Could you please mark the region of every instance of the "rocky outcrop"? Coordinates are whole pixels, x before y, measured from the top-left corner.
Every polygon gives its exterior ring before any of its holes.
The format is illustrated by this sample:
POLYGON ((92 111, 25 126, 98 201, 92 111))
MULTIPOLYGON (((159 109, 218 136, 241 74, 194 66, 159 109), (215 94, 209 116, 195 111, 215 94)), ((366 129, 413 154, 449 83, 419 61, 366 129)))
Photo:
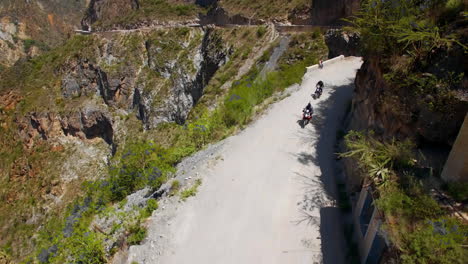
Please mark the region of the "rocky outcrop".
POLYGON ((216 6, 208 11, 207 15, 200 15, 200 23, 203 25, 213 24, 218 26, 235 25, 254 25, 261 24, 263 21, 256 19, 253 17, 246 17, 240 14, 230 15, 223 7, 216 6))
MULTIPOLYGON (((468 110, 468 100, 463 97, 455 98, 445 106, 449 108, 446 112, 432 108, 430 103, 434 98, 429 94, 422 98, 406 89, 398 89, 386 81, 383 75, 382 66, 377 59, 370 59, 365 61, 361 68, 357 73, 355 83, 356 87, 352 105, 353 111, 351 120, 350 129, 359 130, 374 130, 378 136, 390 138, 395 137, 401 139, 412 138, 416 143, 425 142, 429 142, 437 144, 441 144, 452 145, 455 139, 459 129, 468 110)), ((461 89, 466 91, 466 87, 461 89)))
POLYGON ((28 148, 32 147, 36 139, 48 140, 64 136, 71 136, 76 137, 82 140, 100 138, 110 145, 113 144, 113 133, 112 121, 108 113, 93 107, 88 107, 79 111, 66 114, 60 114, 52 112, 43 112, 39 113, 33 112, 23 117, 19 117, 16 121, 18 124, 20 137, 28 148))
POLYGON ((360 46, 360 36, 356 33, 351 33, 345 32, 339 29, 331 29, 326 32, 325 37, 325 41, 328 47, 329 51, 328 57, 333 58, 341 55, 348 56, 361 56, 360 46))
POLYGON ((148 63, 149 68, 156 72, 168 80, 171 80, 171 85, 168 90, 164 102, 155 107, 155 101, 160 100, 156 96, 161 96, 161 92, 149 91, 142 86, 138 86, 133 94, 133 106, 138 116, 144 123, 147 128, 152 128, 162 122, 174 121, 180 124, 183 124, 189 112, 201 97, 203 93, 204 88, 219 68, 226 63, 231 52, 229 47, 225 47, 223 42, 219 34, 211 28, 207 28, 203 33, 203 38, 200 44, 193 50, 189 51, 191 60, 181 63, 181 59, 186 60, 187 58, 174 57, 173 59, 167 58, 162 61, 159 55, 160 47, 147 41, 145 46, 147 51, 148 63))
POLYGON ((183 125, 189 112, 202 96, 204 88, 220 67, 226 63, 231 52, 230 46, 224 43, 220 34, 215 28, 208 27, 204 29, 178 29, 150 33, 141 35, 136 33, 125 37, 113 39, 101 39, 102 43, 96 51, 95 56, 87 58, 73 58, 60 67, 59 71, 62 76, 61 87, 62 95, 66 102, 81 97, 101 97, 103 102, 113 109, 119 109, 130 112, 134 111, 146 128, 153 128, 162 122, 176 122, 183 125), (120 42, 123 38, 126 42, 131 40, 137 50, 129 50, 120 42), (164 38, 163 34, 173 34, 173 37, 164 38), (126 63, 131 59, 133 63, 126 63))
POLYGON ((131 103, 132 90, 134 86, 135 76, 134 67, 128 67, 117 73, 108 74, 98 66, 85 59, 80 60, 75 60, 62 67, 62 71, 64 72, 64 76, 62 79, 62 94, 64 98, 69 99, 82 96, 90 96, 96 94, 100 95, 107 105, 128 108, 131 103))
POLYGON ((23 47, 23 43, 19 41, 17 36, 19 35, 24 37, 24 24, 15 24, 11 19, 7 17, 3 17, 0 21, 0 65, 7 66, 11 66, 22 57, 24 57, 26 54, 23 47))

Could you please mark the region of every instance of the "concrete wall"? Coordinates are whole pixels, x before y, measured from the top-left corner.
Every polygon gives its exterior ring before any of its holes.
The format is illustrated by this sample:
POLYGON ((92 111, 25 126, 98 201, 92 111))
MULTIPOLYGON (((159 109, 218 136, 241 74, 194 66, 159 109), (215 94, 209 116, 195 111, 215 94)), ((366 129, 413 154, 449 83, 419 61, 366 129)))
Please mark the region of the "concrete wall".
POLYGON ((453 146, 445 165, 441 176, 445 181, 468 182, 468 114, 466 114, 464 121, 453 146))
POLYGON ((356 238, 358 242, 359 252, 362 264, 374 264, 379 263, 382 254, 387 244, 385 236, 381 229, 381 220, 377 209, 374 205, 373 207, 372 215, 369 221, 364 225, 365 233, 362 224, 362 219, 364 211, 366 210, 365 205, 365 200, 370 199, 374 202, 368 188, 363 188, 360 193, 358 201, 354 207, 353 214, 356 238))

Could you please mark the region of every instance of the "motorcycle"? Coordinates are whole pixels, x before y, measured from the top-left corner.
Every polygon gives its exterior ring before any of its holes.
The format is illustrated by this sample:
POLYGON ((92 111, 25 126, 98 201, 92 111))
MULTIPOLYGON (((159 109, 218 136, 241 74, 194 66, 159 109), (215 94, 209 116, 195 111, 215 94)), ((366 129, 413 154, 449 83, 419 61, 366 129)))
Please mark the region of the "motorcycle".
POLYGON ((310 110, 304 109, 303 112, 302 123, 302 127, 304 127, 311 121, 312 117, 312 112, 310 110))
POLYGON ((313 99, 318 99, 322 95, 323 87, 324 85, 322 81, 319 81, 316 85, 316 89, 313 95, 312 94, 313 99))
POLYGON ((317 88, 313 95, 312 94, 313 99, 317 99, 320 98, 321 94, 322 96, 322 88, 317 88))

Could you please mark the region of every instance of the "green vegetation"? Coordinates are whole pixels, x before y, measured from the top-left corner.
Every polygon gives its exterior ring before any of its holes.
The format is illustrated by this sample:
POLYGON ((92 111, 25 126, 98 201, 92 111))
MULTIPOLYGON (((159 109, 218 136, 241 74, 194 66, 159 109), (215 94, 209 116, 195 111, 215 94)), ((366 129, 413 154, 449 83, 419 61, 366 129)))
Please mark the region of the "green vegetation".
POLYGON ((393 176, 393 170, 399 168, 413 166, 415 161, 412 158, 412 149, 414 147, 410 141, 398 142, 394 140, 388 143, 377 140, 372 135, 368 136, 355 131, 352 131, 345 136, 346 146, 351 150, 340 155, 343 157, 357 157, 360 165, 367 175, 369 175, 375 184, 379 185, 387 183, 393 176))
POLYGON ((345 157, 351 157, 357 160, 366 178, 375 187, 376 205, 385 217, 385 229, 389 234, 394 246, 400 253, 399 260, 403 263, 462 263, 468 256, 468 250, 463 246, 468 240, 466 236, 468 226, 443 208, 429 195, 430 183, 430 175, 422 176, 416 174, 419 166, 413 156, 413 145, 408 141, 385 141, 377 140, 373 134, 366 135, 352 130, 345 138, 346 147, 349 151, 341 155, 345 157))
POLYGON ((197 179, 193 185, 193 186, 182 191, 181 190, 180 197, 182 201, 186 201, 186 199, 192 196, 195 196, 197 192, 198 188, 201 184, 202 183, 201 179, 197 179))

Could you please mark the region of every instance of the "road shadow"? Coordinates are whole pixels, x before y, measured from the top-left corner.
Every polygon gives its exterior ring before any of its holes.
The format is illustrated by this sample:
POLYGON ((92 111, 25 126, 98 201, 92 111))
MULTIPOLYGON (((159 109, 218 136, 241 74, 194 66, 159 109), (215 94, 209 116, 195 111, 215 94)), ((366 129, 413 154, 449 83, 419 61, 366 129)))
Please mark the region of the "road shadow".
POLYGON ((290 153, 303 165, 314 165, 321 169, 319 175, 301 175, 297 173, 298 178, 303 184, 304 188, 304 199, 298 204, 302 218, 298 219, 297 223, 304 223, 316 225, 320 225, 320 231, 322 248, 323 264, 332 264, 347 263, 345 258, 347 250, 343 230, 343 223, 340 209, 336 206, 334 201, 338 201, 338 194, 336 185, 337 171, 337 164, 335 150, 335 146, 338 132, 341 128, 343 119, 347 111, 352 97, 354 85, 350 79, 350 84, 328 88, 329 95, 325 100, 313 101, 314 115, 309 125, 313 126, 314 130, 300 130, 298 134, 304 144, 309 145, 316 148, 316 153, 306 152, 290 153), (320 210, 319 215, 311 213, 311 209, 320 210))

